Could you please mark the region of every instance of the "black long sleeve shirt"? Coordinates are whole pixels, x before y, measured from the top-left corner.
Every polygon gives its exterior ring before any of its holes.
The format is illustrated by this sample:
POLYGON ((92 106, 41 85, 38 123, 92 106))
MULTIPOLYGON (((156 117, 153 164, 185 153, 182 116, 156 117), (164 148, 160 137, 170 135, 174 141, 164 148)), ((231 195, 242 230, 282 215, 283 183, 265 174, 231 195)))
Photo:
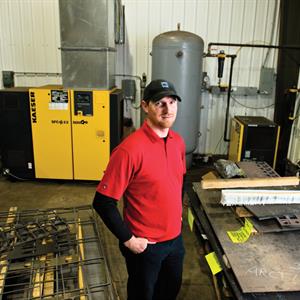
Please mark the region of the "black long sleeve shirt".
POLYGON ((117 207, 117 201, 114 199, 106 196, 98 192, 96 192, 93 203, 93 207, 99 215, 105 224, 112 233, 123 243, 130 239, 132 235, 131 231, 128 228, 123 220, 119 211, 117 207))

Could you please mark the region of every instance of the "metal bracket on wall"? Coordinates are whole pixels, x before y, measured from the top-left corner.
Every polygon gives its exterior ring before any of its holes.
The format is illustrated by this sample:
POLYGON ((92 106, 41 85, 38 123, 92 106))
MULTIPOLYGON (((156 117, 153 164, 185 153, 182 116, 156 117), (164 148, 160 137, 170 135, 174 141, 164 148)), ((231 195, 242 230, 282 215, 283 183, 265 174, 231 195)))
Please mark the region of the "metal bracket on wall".
POLYGON ((14 87, 14 72, 12 71, 2 71, 2 79, 3 85, 5 88, 9 88, 14 87))

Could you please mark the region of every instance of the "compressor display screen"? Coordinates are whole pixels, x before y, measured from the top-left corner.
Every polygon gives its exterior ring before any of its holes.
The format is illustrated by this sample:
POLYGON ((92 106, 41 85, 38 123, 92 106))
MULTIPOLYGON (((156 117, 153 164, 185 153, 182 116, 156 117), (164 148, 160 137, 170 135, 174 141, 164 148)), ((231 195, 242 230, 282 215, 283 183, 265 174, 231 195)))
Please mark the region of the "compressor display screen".
POLYGON ((92 116, 93 114, 93 96, 92 92, 84 92, 74 91, 74 111, 75 115, 82 114, 80 115, 88 116, 92 116))

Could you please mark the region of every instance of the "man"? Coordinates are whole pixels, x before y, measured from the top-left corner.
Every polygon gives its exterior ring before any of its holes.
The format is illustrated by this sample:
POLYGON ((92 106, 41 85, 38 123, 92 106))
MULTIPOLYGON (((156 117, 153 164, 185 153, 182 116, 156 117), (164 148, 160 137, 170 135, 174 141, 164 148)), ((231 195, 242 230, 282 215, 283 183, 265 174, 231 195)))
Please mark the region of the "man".
POLYGON ((177 101, 181 101, 172 84, 164 80, 154 80, 145 88, 144 97, 141 104, 147 116, 145 121, 141 128, 130 135, 114 150, 104 176, 98 186, 93 205, 95 209, 108 227, 120 241, 120 250, 125 258, 128 274, 127 290, 128 294, 128 300, 175 300, 181 286, 184 249, 181 234, 182 196, 183 177, 186 171, 185 160, 185 147, 183 139, 175 132, 170 129, 176 119, 177 111, 177 101), (123 195, 124 201, 123 221, 117 208, 117 202, 123 195))

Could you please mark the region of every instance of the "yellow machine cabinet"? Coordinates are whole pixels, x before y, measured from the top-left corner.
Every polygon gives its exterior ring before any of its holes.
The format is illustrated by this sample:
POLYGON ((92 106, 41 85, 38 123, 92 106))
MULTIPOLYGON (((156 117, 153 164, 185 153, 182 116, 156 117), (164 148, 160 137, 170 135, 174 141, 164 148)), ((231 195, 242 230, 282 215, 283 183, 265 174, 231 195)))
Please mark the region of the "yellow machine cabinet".
POLYGON ((72 126, 73 148, 74 174, 74 179, 83 180, 98 180, 102 178, 108 162, 110 154, 110 91, 101 90, 85 91, 75 91, 71 90, 72 114, 72 126))
POLYGON ((35 167, 35 174, 36 178, 55 179, 73 179, 73 172, 72 151, 70 101, 69 92, 63 89, 59 86, 45 86, 40 88, 34 88, 29 90, 29 96, 31 115, 32 138, 35 167))
POLYGON ((275 168, 280 130, 279 126, 267 118, 259 116, 235 116, 232 121, 229 150, 229 159, 236 162, 243 161, 264 161, 274 168, 275 168))
POLYGON ((61 87, 57 86, 45 86, 40 88, 34 88, 29 90, 31 117, 32 137, 36 178, 53 179, 101 180, 106 168, 112 149, 120 142, 123 131, 123 99, 121 91, 116 89, 112 90, 65 90, 61 87))

